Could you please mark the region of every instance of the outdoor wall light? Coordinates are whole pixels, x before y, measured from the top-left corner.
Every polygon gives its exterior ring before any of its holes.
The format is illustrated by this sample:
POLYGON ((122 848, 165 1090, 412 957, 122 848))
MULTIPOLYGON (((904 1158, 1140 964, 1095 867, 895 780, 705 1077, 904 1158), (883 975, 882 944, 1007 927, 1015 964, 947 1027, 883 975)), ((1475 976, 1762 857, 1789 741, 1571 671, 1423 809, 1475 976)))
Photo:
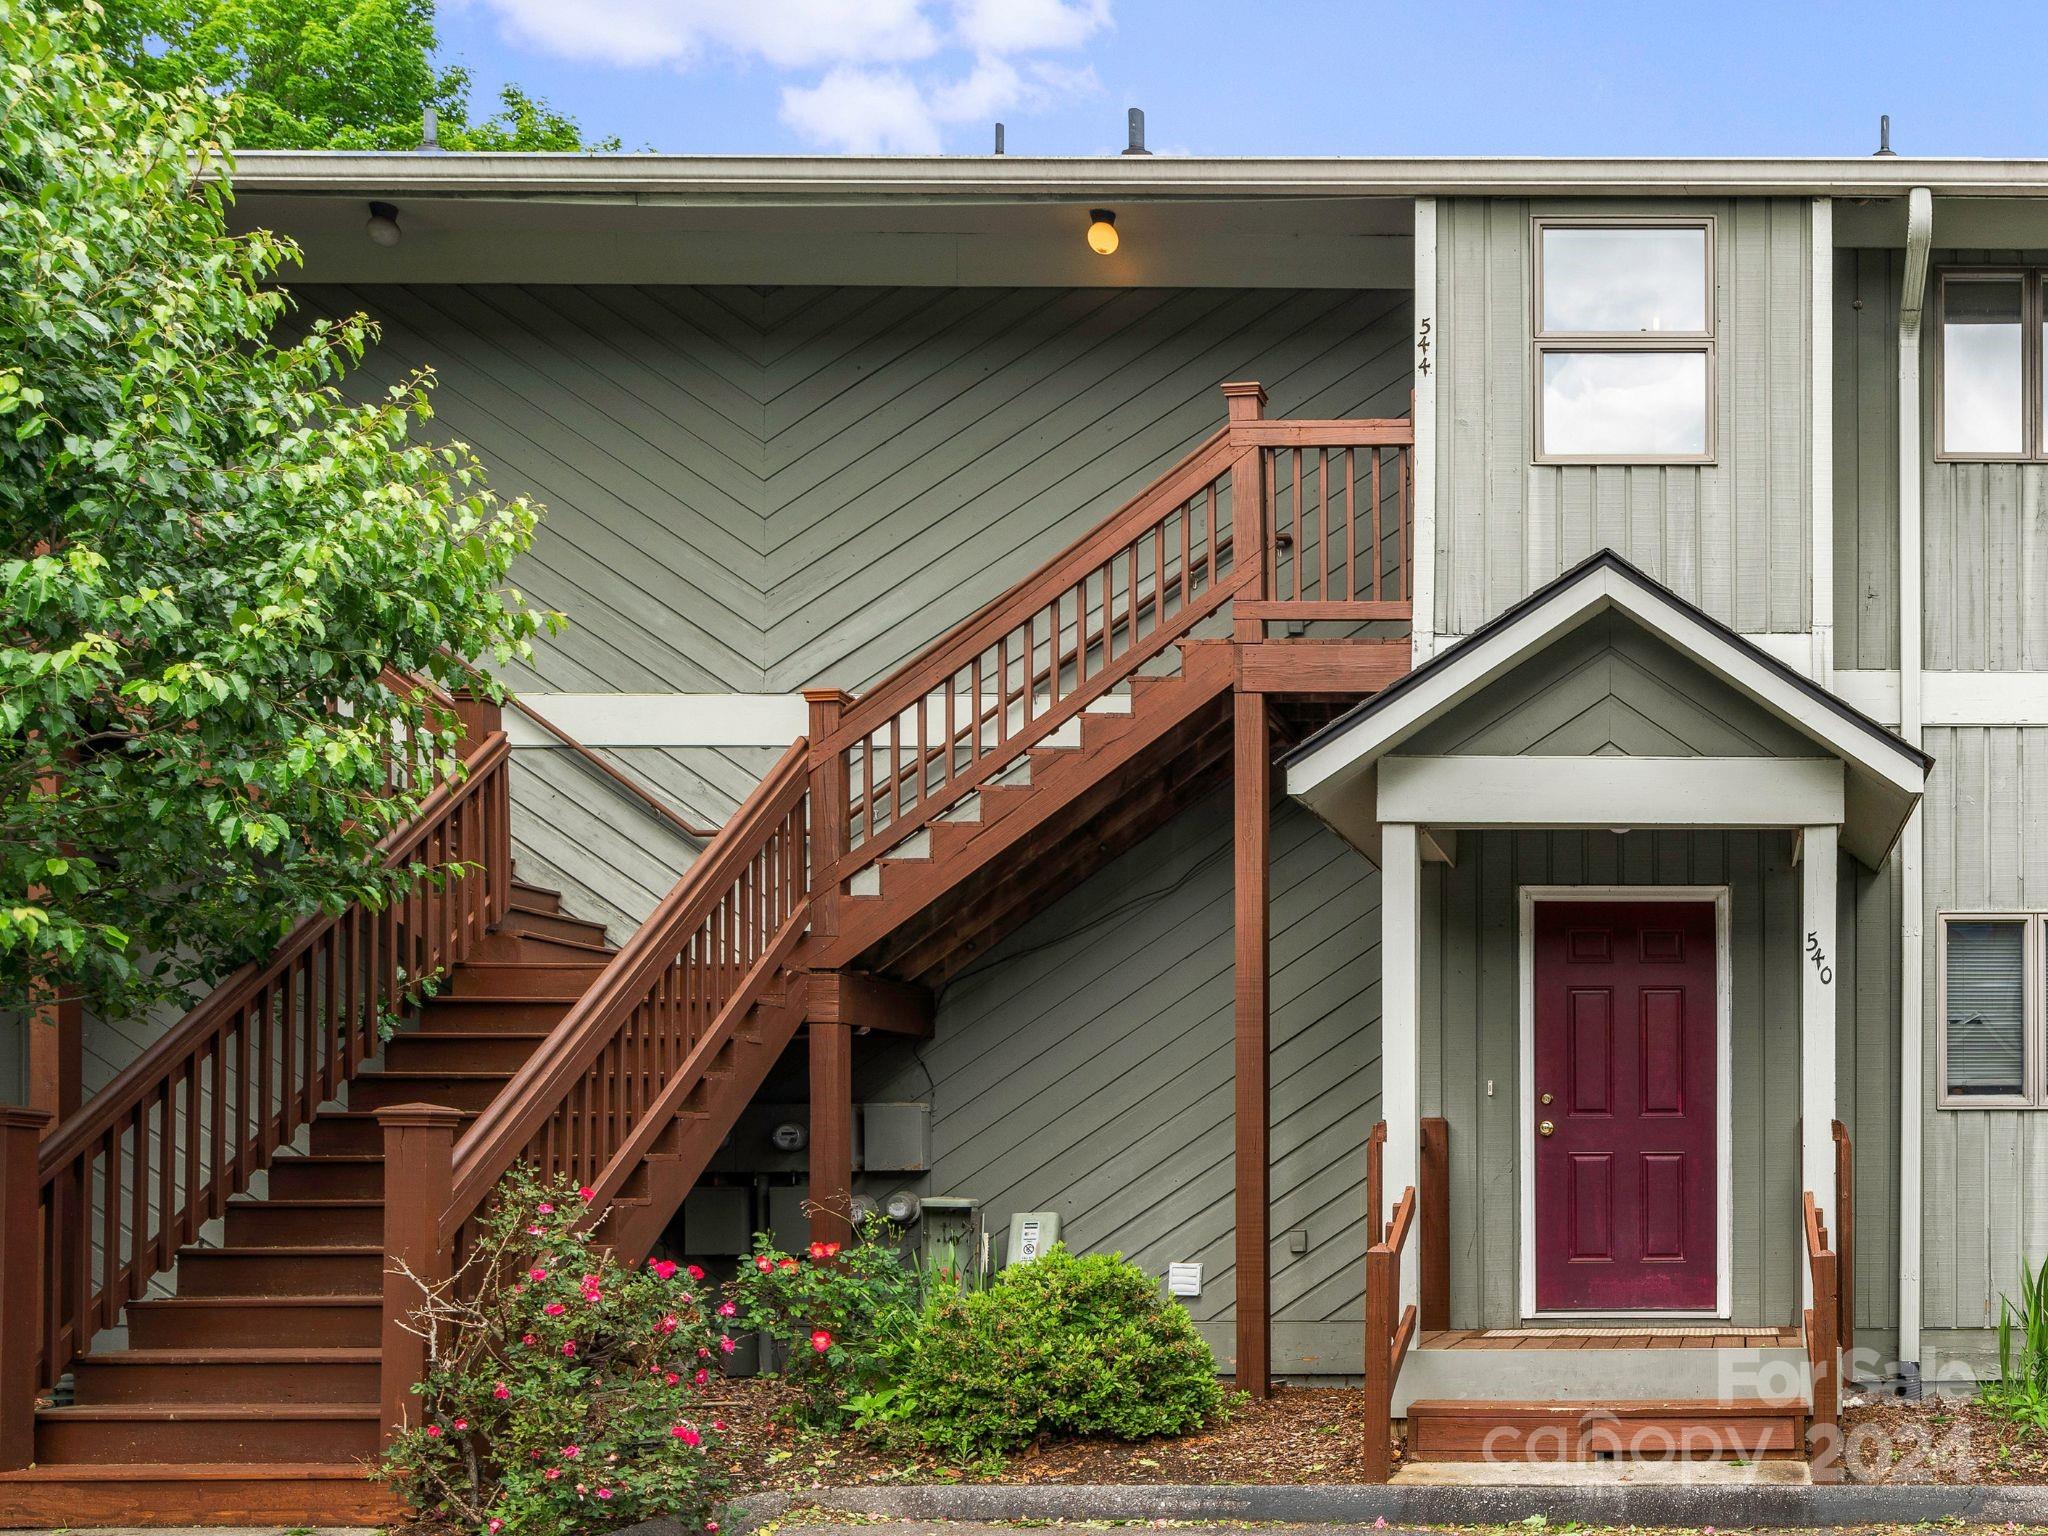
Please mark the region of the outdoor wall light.
POLYGON ((370 216, 365 225, 366 234, 373 243, 386 248, 394 247, 400 242, 401 234, 396 207, 386 202, 374 201, 369 204, 370 216))
POLYGON ((1091 210, 1091 222, 1087 234, 1087 240, 1090 247, 1096 254, 1106 256, 1113 253, 1118 249, 1120 241, 1115 225, 1115 215, 1113 211, 1104 209, 1091 210))

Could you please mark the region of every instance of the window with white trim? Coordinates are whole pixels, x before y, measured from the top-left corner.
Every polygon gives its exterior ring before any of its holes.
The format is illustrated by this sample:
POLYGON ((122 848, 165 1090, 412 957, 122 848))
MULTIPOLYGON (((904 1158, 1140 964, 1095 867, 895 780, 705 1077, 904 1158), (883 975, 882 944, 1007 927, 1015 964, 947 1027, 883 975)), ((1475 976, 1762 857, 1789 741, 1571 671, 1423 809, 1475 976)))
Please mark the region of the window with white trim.
POLYGON ((2048 459, 2048 273, 2040 269, 1955 269, 1941 273, 1936 454, 1939 459, 1971 461, 2048 459))
POLYGON ((1705 463, 1713 458, 1713 410, 1715 362, 1714 221, 1710 219, 1538 219, 1533 222, 1533 383, 1536 460, 1554 463, 1705 463))
POLYGON ((2048 913, 1941 913, 1940 918, 1940 1094, 1943 1107, 2041 1107, 2048 1103, 2043 1084, 2044 999, 2048 999, 2048 913))

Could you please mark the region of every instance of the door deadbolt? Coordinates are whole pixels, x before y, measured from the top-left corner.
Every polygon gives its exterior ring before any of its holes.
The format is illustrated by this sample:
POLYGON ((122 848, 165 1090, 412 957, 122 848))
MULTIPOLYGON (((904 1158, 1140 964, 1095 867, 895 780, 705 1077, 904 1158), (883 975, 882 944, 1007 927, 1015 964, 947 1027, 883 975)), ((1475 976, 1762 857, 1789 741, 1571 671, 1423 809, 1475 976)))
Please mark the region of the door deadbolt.
POLYGON ((1546 1105, 1550 1104, 1554 1102, 1554 1095, 1548 1092, 1546 1092, 1540 1095, 1540 1102, 1546 1105))

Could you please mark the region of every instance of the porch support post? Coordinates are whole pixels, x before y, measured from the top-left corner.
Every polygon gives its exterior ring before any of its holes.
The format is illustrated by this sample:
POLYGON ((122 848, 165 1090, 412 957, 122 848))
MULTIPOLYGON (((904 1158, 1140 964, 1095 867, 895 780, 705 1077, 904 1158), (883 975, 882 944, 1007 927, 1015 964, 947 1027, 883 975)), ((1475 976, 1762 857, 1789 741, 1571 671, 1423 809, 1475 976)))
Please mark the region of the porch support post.
POLYGON ((813 1241, 846 1242, 852 1236, 851 1203, 853 1116, 851 1069, 851 1026, 844 1022, 813 1019, 807 1024, 810 1098, 809 1165, 810 1236, 813 1241))
MULTIPOLYGON (((1420 1185, 1420 984, 1421 874, 1420 841, 1417 824, 1389 822, 1381 826, 1381 891, 1382 1111, 1388 1130, 1383 1163, 1387 1201, 1392 1204, 1408 1186, 1420 1185)), ((1419 1295, 1419 1244, 1407 1243, 1401 1258, 1401 1298, 1405 1300, 1419 1295)), ((1379 1212, 1374 1219, 1384 1222, 1388 1212, 1379 1212)))
MULTIPOLYGON (((1801 861, 1803 914, 1801 1038, 1801 1153, 1802 1187, 1813 1193, 1831 1234, 1839 1229, 1832 1129, 1836 1114, 1837 841, 1838 827, 1824 823, 1803 828, 1801 861)), ((1810 1288, 1810 1276, 1802 1263, 1802 1288, 1810 1288)))
POLYGON ((1236 1378, 1237 1388, 1262 1399, 1271 1390, 1269 1112, 1270 811, 1272 779, 1268 696, 1238 691, 1234 696, 1235 1055, 1234 1059, 1236 1378))
POLYGON ((42 1260, 38 1144, 51 1117, 41 1109, 0 1104, 0 1306, 5 1312, 5 1325, 0 1327, 0 1471, 16 1471, 33 1463, 42 1260))

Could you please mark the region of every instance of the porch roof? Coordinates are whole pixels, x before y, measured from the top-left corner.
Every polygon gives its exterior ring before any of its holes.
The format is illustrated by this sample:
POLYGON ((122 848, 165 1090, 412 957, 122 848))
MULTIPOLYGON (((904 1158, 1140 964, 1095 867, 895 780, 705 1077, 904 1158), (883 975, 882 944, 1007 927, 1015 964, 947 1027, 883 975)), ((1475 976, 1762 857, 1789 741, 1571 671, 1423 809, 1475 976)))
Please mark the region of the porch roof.
MULTIPOLYGON (((1578 564, 1308 739, 1284 756, 1287 791, 1354 844, 1373 851, 1386 792, 1378 765, 1433 724, 1605 614, 1617 613, 1786 728, 1804 753, 1775 752, 1788 768, 1830 758, 1840 765, 1839 819, 1844 847, 1867 865, 1881 864, 1920 796, 1932 758, 1822 686, 1782 663, 1608 549, 1578 564)), ((1532 811, 1528 825, 1660 825, 1625 793, 1631 784, 1665 783, 1673 795, 1698 794, 1703 770, 1720 763, 1721 825, 1791 825, 1814 814, 1791 817, 1759 792, 1752 815, 1741 799, 1771 759, 1710 757, 1589 758, 1573 777, 1601 788, 1585 798, 1599 809, 1560 820, 1532 811)), ((1467 782, 1486 760, 1467 757, 1460 765, 1467 782)), ((1502 824, 1497 815, 1476 812, 1467 825, 1502 824)), ((1402 779, 1411 784, 1426 765, 1409 761, 1402 779)), ((1531 755, 1522 759, 1534 779, 1546 759, 1531 755)), ((1786 773, 1788 784, 1812 776, 1786 773)), ((1454 814, 1438 824, 1461 825, 1454 814)))

